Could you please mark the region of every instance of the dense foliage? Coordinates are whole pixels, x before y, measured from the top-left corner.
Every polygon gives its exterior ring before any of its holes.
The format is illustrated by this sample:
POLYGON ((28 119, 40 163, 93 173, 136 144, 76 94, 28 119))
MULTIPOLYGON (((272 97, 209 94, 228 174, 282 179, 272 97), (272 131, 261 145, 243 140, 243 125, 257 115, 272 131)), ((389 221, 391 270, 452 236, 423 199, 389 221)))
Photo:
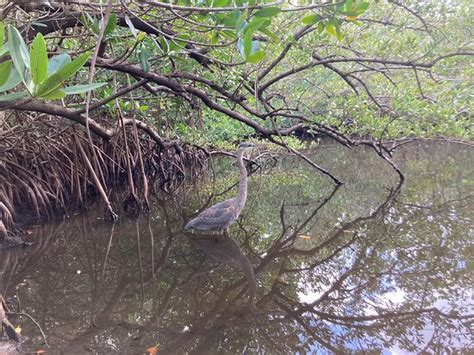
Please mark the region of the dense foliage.
MULTIPOLYGON (((23 10, 13 7, 3 15, 5 23, 17 24, 35 52, 50 50, 50 67, 67 53, 82 63, 89 57, 82 52, 96 50, 90 65, 98 67, 94 80, 108 82, 108 86, 95 90, 92 102, 101 102, 89 111, 105 109, 110 117, 116 116, 117 110, 151 124, 166 139, 176 138, 205 144, 222 142, 256 133, 265 137, 287 135, 303 129, 326 134, 336 127, 339 132, 393 138, 442 135, 470 138, 469 81, 472 71, 465 56, 472 55, 469 46, 471 1, 357 1, 297 3, 258 1, 179 1, 173 4, 151 0, 138 3, 126 2, 85 6, 62 4, 57 12, 39 4, 23 10), (140 79, 146 79, 129 94, 125 87, 140 79), (112 93, 125 91, 116 101, 112 93)), ((60 99, 67 93, 75 94, 97 86, 81 86, 79 91, 57 89, 68 77, 56 77, 54 92, 33 92, 31 82, 52 80, 28 72, 30 66, 27 49, 14 29, 8 29, 9 43, 2 52, 10 55, 24 85, 4 85, 11 61, 2 62, 3 90, 10 94, 0 100, 19 98, 25 87, 35 98, 60 99)), ((70 106, 84 102, 83 98, 68 98, 62 105, 70 106)), ((82 74, 72 79, 75 84, 87 81, 82 74)), ((44 54, 32 53, 31 62, 36 58, 46 61, 44 54)))

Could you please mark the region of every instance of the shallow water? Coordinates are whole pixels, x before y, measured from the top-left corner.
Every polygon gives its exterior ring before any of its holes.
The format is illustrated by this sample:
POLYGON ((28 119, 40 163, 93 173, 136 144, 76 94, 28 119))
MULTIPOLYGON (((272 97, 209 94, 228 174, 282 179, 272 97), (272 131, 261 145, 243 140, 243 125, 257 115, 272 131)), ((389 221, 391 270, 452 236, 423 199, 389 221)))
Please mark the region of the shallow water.
MULTIPOLYGON (((29 226, 27 232, 35 244, 30 249, 0 252, 0 290, 10 302, 10 308, 19 307, 34 318, 43 331, 52 352, 141 353, 158 349, 158 353, 342 353, 371 350, 376 353, 443 352, 456 349, 465 352, 473 349, 469 332, 473 322, 472 277, 474 198, 474 157, 472 147, 443 143, 416 143, 401 147, 394 157, 407 178, 399 195, 390 192, 397 184, 397 177, 387 164, 366 148, 347 150, 335 144, 325 144, 307 153, 346 183, 336 190, 331 182, 294 157, 279 155, 277 166, 266 165, 250 177, 249 196, 243 215, 230 229, 231 240, 184 235, 181 228, 198 210, 235 194, 236 168, 228 158, 214 159, 212 171, 200 182, 185 185, 172 195, 155 196, 151 215, 134 219, 124 217, 115 225, 103 221, 99 210, 40 226, 29 226)), ((10 317, 22 329, 23 351, 48 350, 39 328, 28 317, 10 317)))

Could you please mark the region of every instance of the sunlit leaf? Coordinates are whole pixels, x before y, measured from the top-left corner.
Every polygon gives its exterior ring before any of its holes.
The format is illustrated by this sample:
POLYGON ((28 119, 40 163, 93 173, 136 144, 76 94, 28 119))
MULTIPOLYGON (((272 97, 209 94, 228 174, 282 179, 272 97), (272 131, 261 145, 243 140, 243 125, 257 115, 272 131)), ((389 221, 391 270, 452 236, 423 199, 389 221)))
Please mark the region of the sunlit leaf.
POLYGON ((0 46, 4 44, 5 34, 5 29, 4 24, 1 20, 0 23, 0 46))
POLYGON ((31 75, 33 82, 37 85, 39 84, 46 78, 48 70, 48 59, 45 41, 42 34, 38 33, 33 41, 30 53, 30 59, 31 75))
POLYGON ((303 17, 302 22, 303 24, 310 25, 314 24, 320 21, 322 18, 321 16, 316 14, 311 14, 313 15, 310 15, 303 17))
POLYGON ((137 41, 141 42, 142 41, 145 39, 146 35, 146 33, 141 31, 139 31, 137 35, 137 41))
POLYGON ((335 26, 331 23, 327 23, 326 26, 326 31, 330 34, 334 36, 337 36, 336 30, 335 26))
POLYGON ((9 78, 12 66, 12 62, 11 59, 0 64, 0 87, 7 82, 8 78, 9 78))
POLYGON ((53 100, 64 98, 66 95, 66 94, 62 89, 57 89, 45 95, 43 95, 39 98, 53 100))
POLYGON ((252 63, 254 64, 259 62, 265 58, 266 54, 263 50, 259 50, 254 53, 250 54, 247 58, 247 62, 252 63))
POLYGON ((336 36, 338 40, 338 41, 342 41, 344 37, 344 35, 337 26, 336 29, 336 36))
POLYGON ((218 43, 219 39, 219 32, 215 31, 211 33, 210 38, 210 43, 215 45, 216 44, 218 43))

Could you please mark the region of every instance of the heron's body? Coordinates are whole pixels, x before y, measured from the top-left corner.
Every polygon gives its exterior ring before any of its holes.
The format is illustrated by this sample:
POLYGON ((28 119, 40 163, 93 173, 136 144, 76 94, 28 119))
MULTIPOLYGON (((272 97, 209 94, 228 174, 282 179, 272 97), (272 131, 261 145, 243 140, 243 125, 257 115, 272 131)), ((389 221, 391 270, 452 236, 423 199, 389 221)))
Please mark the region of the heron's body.
POLYGON ((240 172, 239 189, 237 196, 216 204, 200 213, 198 216, 187 223, 184 228, 186 230, 193 229, 205 231, 225 231, 239 216, 245 204, 247 196, 247 171, 243 161, 243 155, 244 151, 254 146, 252 143, 241 143, 237 152, 237 160, 240 172))

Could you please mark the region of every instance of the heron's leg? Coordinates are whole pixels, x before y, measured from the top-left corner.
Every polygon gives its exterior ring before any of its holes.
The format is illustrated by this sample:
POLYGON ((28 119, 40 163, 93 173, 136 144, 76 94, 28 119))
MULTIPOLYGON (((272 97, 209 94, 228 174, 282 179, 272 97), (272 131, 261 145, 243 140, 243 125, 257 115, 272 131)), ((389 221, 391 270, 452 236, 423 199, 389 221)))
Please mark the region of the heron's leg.
POLYGON ((225 229, 223 231, 223 236, 227 238, 229 238, 228 231, 229 230, 225 229))

